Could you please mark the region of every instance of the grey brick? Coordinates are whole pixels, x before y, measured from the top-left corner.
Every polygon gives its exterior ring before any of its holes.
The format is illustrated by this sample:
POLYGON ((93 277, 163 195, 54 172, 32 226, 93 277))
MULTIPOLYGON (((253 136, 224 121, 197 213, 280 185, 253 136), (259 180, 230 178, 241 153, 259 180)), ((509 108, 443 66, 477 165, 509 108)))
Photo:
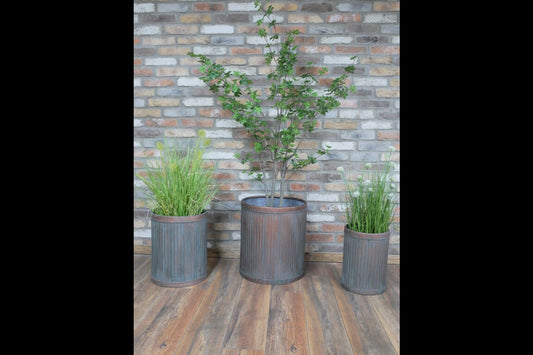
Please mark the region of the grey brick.
POLYGON ((157 4, 157 11, 160 12, 186 12, 190 9, 189 8, 188 4, 181 4, 177 3, 175 4, 171 3, 165 4, 167 3, 157 4))
POLYGON ((338 11, 345 12, 352 12, 371 11, 372 9, 372 2, 370 1, 359 1, 355 2, 356 1, 349 3, 342 3, 337 5, 336 8, 338 11))
POLYGON ((145 138, 151 138, 161 136, 161 132, 159 129, 151 128, 135 128, 134 131, 134 137, 145 138))
POLYGON ((217 14, 219 15, 215 15, 215 22, 218 23, 224 24, 231 23, 248 23, 249 21, 249 15, 247 14, 217 14))
POLYGON ((310 3, 302 5, 301 10, 302 11, 314 12, 318 13, 327 12, 331 12, 332 10, 332 5, 328 3, 310 3))
POLYGON ((144 23, 149 23, 174 22, 176 17, 172 14, 143 14, 141 18, 141 22, 144 23))
POLYGON ((195 109, 189 108, 184 108, 180 107, 178 108, 170 108, 164 109, 163 114, 166 117, 191 117, 196 115, 196 113, 195 109))
POLYGON ((156 94, 158 95, 156 96, 161 96, 165 97, 170 96, 184 96, 185 89, 171 87, 169 88, 158 88, 156 94))
POLYGON ((244 43, 244 37, 232 36, 212 36, 211 39, 210 43, 212 44, 219 45, 243 45, 244 43))

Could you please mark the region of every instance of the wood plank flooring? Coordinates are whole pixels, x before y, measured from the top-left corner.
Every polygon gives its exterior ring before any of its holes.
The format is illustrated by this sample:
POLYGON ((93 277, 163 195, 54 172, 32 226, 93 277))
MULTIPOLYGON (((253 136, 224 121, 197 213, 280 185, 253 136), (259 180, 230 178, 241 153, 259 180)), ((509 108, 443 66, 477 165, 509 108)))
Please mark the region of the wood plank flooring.
POLYGON ((220 355, 337 354, 399 354, 399 265, 387 265, 387 290, 382 295, 364 296, 346 291, 340 284, 342 263, 305 262, 305 277, 295 282, 284 285, 266 285, 250 282, 239 275, 239 259, 208 258, 208 278, 200 284, 183 288, 163 288, 152 283, 150 279, 150 255, 134 255, 134 354, 193 354, 220 355))

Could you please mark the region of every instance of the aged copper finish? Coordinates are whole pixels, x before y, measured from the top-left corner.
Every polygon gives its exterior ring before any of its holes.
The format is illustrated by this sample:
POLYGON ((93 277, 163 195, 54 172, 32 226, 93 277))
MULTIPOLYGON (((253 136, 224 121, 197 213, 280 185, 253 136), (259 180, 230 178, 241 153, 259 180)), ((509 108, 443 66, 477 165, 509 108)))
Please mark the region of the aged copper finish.
POLYGON ((356 232, 349 229, 345 225, 341 284, 346 290, 357 293, 367 295, 375 295, 383 293, 386 288, 386 272, 390 232, 372 234, 356 232))
POLYGON ((163 216, 152 214, 151 221, 152 245, 151 278, 156 285, 167 287, 183 287, 196 284, 207 278, 207 211, 195 216, 163 216))
POLYGON ((293 197, 285 197, 283 207, 266 207, 266 200, 264 196, 253 196, 241 200, 241 240, 240 263, 240 274, 248 280, 259 283, 268 284, 286 284, 302 278, 304 274, 304 263, 307 204, 305 200, 293 197))

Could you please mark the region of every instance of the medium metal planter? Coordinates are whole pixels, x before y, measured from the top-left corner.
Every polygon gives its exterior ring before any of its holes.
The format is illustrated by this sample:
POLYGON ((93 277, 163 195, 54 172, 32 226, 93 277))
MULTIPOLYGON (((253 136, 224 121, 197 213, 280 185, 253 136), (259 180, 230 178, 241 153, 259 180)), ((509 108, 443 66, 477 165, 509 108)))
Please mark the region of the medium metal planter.
POLYGON ((207 211, 194 216, 164 216, 152 214, 151 221, 152 250, 151 267, 151 279, 156 285, 167 287, 183 287, 196 284, 204 280, 207 276, 207 211))
POLYGON ((352 231, 345 225, 344 232, 344 241, 341 284, 346 290, 360 294, 369 295, 374 295, 383 293, 386 288, 386 270, 387 266, 390 231, 383 233, 363 233, 352 231))
MULTIPOLYGON (((305 247, 307 202, 301 199, 292 197, 285 197, 283 207, 266 207, 266 198, 262 196, 247 197, 241 201, 241 238, 240 261, 240 274, 246 279, 253 282, 265 284, 286 284, 302 278, 304 274, 304 259, 305 247)), ((279 204, 279 199, 275 198, 274 205, 279 204)))

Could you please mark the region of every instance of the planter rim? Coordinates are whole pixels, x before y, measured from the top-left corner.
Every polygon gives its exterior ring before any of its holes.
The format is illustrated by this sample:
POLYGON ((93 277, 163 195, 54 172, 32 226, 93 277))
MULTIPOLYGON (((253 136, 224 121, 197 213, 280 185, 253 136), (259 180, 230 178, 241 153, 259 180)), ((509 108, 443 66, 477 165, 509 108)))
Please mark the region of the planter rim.
POLYGON ((188 216, 167 216, 159 215, 152 213, 151 215, 151 219, 154 220, 162 222, 171 222, 175 223, 180 222, 180 223, 193 222, 198 221, 204 218, 207 214, 207 210, 198 215, 188 216))
MULTIPOLYGON (((284 200, 291 200, 301 202, 301 204, 297 206, 279 207, 273 207, 261 206, 250 203, 252 199, 266 199, 265 195, 259 195, 257 196, 250 196, 245 198, 241 200, 241 206, 253 211, 262 212, 286 213, 287 212, 303 211, 307 209, 307 202, 303 199, 296 197, 284 197, 284 200)), ((274 198, 279 198, 278 196, 274 198)))
POLYGON ((390 229, 383 233, 366 233, 354 231, 348 228, 348 224, 346 224, 344 228, 344 235, 350 237, 354 238, 356 237, 366 239, 379 239, 381 238, 390 236, 390 229))

